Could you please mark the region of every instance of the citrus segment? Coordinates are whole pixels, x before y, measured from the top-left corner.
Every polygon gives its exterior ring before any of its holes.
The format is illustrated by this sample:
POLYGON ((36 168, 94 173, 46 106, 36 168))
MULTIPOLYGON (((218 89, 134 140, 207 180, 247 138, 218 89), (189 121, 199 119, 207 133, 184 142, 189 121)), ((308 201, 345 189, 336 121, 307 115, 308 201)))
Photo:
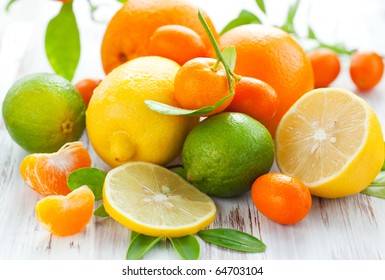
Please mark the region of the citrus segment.
POLYGON ((277 130, 276 141, 276 154, 278 166, 282 172, 292 175, 300 179, 309 187, 312 194, 317 196, 335 198, 355 194, 367 187, 380 171, 383 161, 384 155, 382 130, 376 115, 365 101, 354 94, 344 89, 332 88, 314 90, 301 97, 282 119, 277 130))
POLYGON ((107 175, 103 191, 103 196, 104 206, 109 215, 114 219, 125 226, 136 232, 151 236, 157 236, 178 237, 193 234, 206 227, 213 221, 216 211, 215 205, 211 198, 201 192, 173 172, 163 167, 154 164, 142 162, 131 162, 111 170, 107 175))

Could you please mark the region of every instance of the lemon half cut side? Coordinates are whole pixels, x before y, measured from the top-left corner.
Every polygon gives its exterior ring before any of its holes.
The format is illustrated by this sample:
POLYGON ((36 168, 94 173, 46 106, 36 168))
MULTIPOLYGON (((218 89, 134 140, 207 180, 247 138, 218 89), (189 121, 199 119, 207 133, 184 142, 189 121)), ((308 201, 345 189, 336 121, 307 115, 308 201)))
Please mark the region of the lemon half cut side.
POLYGON ((313 195, 328 198, 337 198, 355 194, 366 188, 373 180, 381 169, 384 158, 384 141, 381 126, 375 114, 369 105, 364 100, 348 90, 339 88, 323 88, 310 91, 298 100, 283 117, 278 127, 276 137, 276 157, 278 168, 284 173, 297 177, 305 183, 313 195))
POLYGON ((118 222, 132 230, 145 235, 154 236, 179 237, 193 234, 206 227, 211 224, 215 217, 216 211, 216 207, 212 199, 208 196, 201 192, 178 175, 168 169, 155 164, 144 162, 131 162, 111 170, 106 177, 103 192, 104 207, 109 215, 118 222))

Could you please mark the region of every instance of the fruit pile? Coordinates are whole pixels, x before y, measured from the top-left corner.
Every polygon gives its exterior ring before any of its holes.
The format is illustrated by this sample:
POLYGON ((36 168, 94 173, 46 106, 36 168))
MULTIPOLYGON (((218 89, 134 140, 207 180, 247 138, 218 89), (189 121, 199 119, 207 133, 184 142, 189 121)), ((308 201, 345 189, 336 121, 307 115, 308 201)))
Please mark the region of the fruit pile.
MULTIPOLYGON (((311 209, 312 197, 336 198, 359 193, 371 183, 380 171, 384 161, 384 142, 380 124, 375 114, 366 102, 353 93, 339 88, 324 88, 336 78, 340 70, 339 58, 324 49, 307 54, 289 34, 278 28, 257 24, 250 24, 236 27, 219 36, 207 15, 185 0, 133 0, 127 2, 109 22, 101 47, 102 63, 107 76, 102 81, 87 79, 73 86, 63 78, 52 74, 34 74, 19 80, 9 91, 3 103, 3 118, 11 137, 30 154, 21 162, 20 171, 25 183, 44 197, 36 205, 36 217, 51 233, 62 236, 74 234, 83 230, 91 218, 95 200, 102 191, 105 214, 138 233, 150 236, 181 237, 194 234, 211 224, 215 217, 216 207, 211 197, 227 199, 241 195, 250 196, 258 210, 273 221, 282 224, 294 224, 304 219, 311 209), (69 188, 69 176, 82 169, 87 174, 91 166, 90 156, 79 140, 85 127, 95 153, 111 167, 98 191, 88 183, 69 188), (164 167, 178 158, 181 165, 173 172, 164 167), (275 160, 281 173, 269 173, 275 160)), ((367 90, 375 86, 383 72, 382 60, 372 54, 358 53, 352 57, 351 75, 358 88, 367 90)), ((91 180, 91 176, 85 176, 83 181, 91 180)))

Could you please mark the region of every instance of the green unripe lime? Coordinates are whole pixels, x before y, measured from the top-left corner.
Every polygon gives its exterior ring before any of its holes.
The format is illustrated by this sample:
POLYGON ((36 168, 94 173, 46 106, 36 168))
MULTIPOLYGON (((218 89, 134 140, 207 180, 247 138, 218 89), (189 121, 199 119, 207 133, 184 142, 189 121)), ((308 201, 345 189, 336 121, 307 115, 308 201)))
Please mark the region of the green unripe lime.
POLYGON ((6 127, 12 139, 19 145, 27 151, 33 153, 45 153, 57 151, 65 143, 78 140, 81 136, 85 127, 85 105, 80 95, 70 82, 60 76, 54 74, 41 73, 29 75, 19 80, 11 87, 6 96, 3 103, 2 112, 6 127))
POLYGON ((194 127, 186 139, 182 153, 182 159, 188 181, 207 194, 220 197, 229 197, 236 196, 249 191, 255 179, 261 175, 269 172, 274 160, 274 144, 271 136, 267 129, 260 123, 247 115, 239 113, 220 113, 206 119, 194 127))

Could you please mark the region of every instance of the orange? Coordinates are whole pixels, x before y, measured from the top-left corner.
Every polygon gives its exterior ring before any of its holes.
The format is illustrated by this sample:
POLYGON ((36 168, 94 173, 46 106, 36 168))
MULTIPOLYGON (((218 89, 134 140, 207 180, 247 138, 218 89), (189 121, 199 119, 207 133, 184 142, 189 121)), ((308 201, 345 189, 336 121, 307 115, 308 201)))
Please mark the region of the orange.
POLYGON ((384 65, 383 58, 374 52, 366 51, 358 51, 351 56, 350 69, 350 75, 352 80, 358 89, 365 91, 369 90, 375 87, 380 81, 382 77, 384 70, 384 65))
POLYGON ((311 62, 314 74, 314 87, 317 88, 326 87, 336 79, 339 73, 341 68, 340 61, 336 53, 328 49, 320 48, 322 49, 317 49, 312 51, 307 54, 311 62))
MULTIPOLYGON (((183 65, 176 74, 174 84, 174 97, 182 108, 194 110, 213 105, 220 100, 230 94, 229 86, 225 69, 222 63, 216 64, 217 60, 212 58, 194 58, 183 65)), ((225 101, 225 102, 206 115, 212 115, 222 111, 231 103, 232 97, 225 101)))
MULTIPOLYGON (((156 30, 161 26, 170 25, 180 25, 190 29, 200 37, 205 47, 205 56, 215 57, 214 50, 206 33, 197 16, 198 8, 193 4, 184 0, 131 0, 126 2, 123 6, 113 17, 109 23, 105 32, 101 48, 101 54, 102 62, 105 73, 109 73, 113 69, 119 65, 127 61, 140 56, 145 56, 150 54, 149 49, 151 38, 156 30)), ((219 37, 209 17, 202 11, 201 11, 216 39, 219 37)), ((184 53, 185 49, 179 49, 178 42, 174 41, 170 45, 173 49, 167 53, 177 52, 184 53)), ((190 47, 186 51, 191 52, 190 47)), ((175 39, 180 38, 179 34, 175 39)))
POLYGON ((150 55, 156 55, 168 58, 173 60, 182 65, 189 60, 198 57, 202 57, 206 56, 206 48, 200 36, 196 32, 191 29, 181 25, 166 25, 160 27, 156 29, 151 38, 148 50, 150 55))
POLYGON ((58 152, 52 153, 41 153, 31 154, 24 158, 20 166, 20 174, 28 186, 39 193, 44 196, 60 194, 61 195, 67 195, 70 191, 67 185, 67 178, 71 172, 80 168, 91 166, 91 160, 87 150, 83 147, 81 142, 72 142, 64 145, 58 152))
POLYGON ((273 118, 276 113, 278 108, 279 100, 276 91, 268 84, 260 80, 254 78, 248 77, 241 77, 240 81, 236 83, 235 91, 235 95, 232 101, 226 110, 228 111, 245 113, 264 124, 268 119, 273 118))
POLYGON ((100 84, 101 80, 99 79, 83 79, 76 83, 74 86, 79 92, 81 95, 86 106, 87 107, 92 95, 95 88, 100 84))
POLYGON ((252 199, 256 207, 260 212, 273 221, 282 224, 293 224, 299 222, 307 215, 311 208, 312 202, 311 194, 303 182, 296 178, 291 176, 279 173, 270 173, 261 176, 255 180, 252 186, 251 193, 252 199))
POLYGON ((240 75, 257 78, 267 83, 275 89, 279 98, 279 104, 276 115, 265 123, 270 132, 274 136, 277 125, 284 114, 299 97, 313 88, 314 82, 313 73, 310 62, 306 54, 299 44, 287 33, 277 28, 256 24, 249 24, 234 28, 225 33, 221 37, 221 47, 225 48, 229 46, 234 46, 236 50, 237 56, 236 64, 234 72, 240 75))
POLYGON ((46 197, 37 202, 35 210, 38 221, 51 233, 60 236, 69 236, 81 232, 89 222, 92 216, 94 207, 94 194, 87 186, 83 186, 66 195, 68 196, 58 195, 54 195, 46 197))

